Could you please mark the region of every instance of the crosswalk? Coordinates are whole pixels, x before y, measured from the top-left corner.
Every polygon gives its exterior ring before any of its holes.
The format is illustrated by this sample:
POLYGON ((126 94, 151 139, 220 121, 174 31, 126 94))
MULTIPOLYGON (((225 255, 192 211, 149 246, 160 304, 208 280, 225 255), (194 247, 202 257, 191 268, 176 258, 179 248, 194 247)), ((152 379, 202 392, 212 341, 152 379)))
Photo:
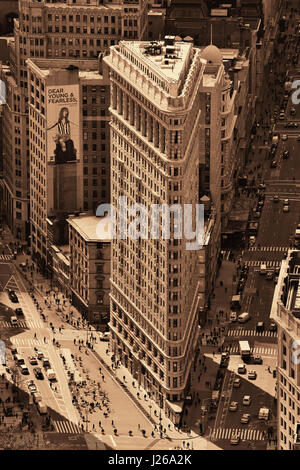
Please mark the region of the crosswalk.
MULTIPOLYGON (((259 346, 261 347, 255 347, 251 348, 252 353, 253 355, 272 356, 276 356, 277 354, 277 348, 275 347, 259 346)), ((240 353, 239 346, 237 345, 225 349, 228 349, 230 354, 234 355, 237 354, 239 355, 240 353)))
POLYGON ((249 336, 268 337, 277 337, 277 332, 271 331, 256 332, 256 330, 240 329, 229 329, 227 333, 228 336, 249 336))
POLYGON ((12 322, 6 321, 0 321, 0 329, 7 328, 44 328, 44 327, 43 323, 39 322, 31 321, 17 320, 19 321, 15 324, 10 323, 12 322))
POLYGON ((52 421, 52 422, 57 433, 70 434, 81 434, 82 432, 78 425, 77 425, 70 421, 52 421))
POLYGON ((237 428, 239 429, 229 428, 218 428, 216 429, 212 429, 209 436, 209 439, 214 440, 221 440, 232 439, 230 438, 237 435, 239 436, 241 440, 248 440, 246 441, 253 440, 257 441, 260 440, 264 440, 264 437, 263 432, 257 429, 243 429, 237 428))
POLYGON ((274 261, 252 260, 248 260, 244 262, 245 265, 251 267, 259 267, 262 263, 266 264, 267 268, 279 268, 281 264, 281 261, 274 261))
POLYGON ((27 338, 29 339, 23 339, 16 337, 11 337, 10 340, 14 346, 27 347, 32 347, 30 346, 37 347, 45 346, 45 344, 43 340, 39 339, 33 339, 27 338))
POLYGON ((271 252, 286 252, 288 251, 290 247, 288 246, 262 246, 258 248, 258 246, 251 246, 248 251, 252 251, 253 252, 257 251, 262 252, 260 251, 271 252))
POLYGON ((13 259, 13 255, 5 254, 1 254, 0 257, 0 261, 11 261, 13 259))

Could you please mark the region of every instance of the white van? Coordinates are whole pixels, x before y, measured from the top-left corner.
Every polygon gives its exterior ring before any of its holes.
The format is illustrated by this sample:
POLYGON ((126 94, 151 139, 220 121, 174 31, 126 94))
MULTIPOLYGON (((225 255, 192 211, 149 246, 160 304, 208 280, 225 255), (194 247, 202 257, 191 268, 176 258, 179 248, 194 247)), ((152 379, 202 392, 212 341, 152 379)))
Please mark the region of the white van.
POLYGON ((48 380, 56 380, 56 375, 53 369, 48 369, 46 373, 47 375, 48 380))
POLYGON ((261 263, 260 268, 260 274, 266 274, 267 270, 267 265, 265 263, 261 263))
POLYGON ((14 325, 18 324, 18 320, 16 316, 11 316, 10 321, 12 325, 14 325))
POLYGON ((245 323, 250 318, 250 314, 247 312, 243 312, 245 313, 240 314, 238 318, 238 322, 241 323, 245 323))
POLYGON ((269 418, 269 410, 270 409, 262 407, 264 408, 260 408, 259 413, 258 419, 259 418, 261 420, 268 420, 269 418))

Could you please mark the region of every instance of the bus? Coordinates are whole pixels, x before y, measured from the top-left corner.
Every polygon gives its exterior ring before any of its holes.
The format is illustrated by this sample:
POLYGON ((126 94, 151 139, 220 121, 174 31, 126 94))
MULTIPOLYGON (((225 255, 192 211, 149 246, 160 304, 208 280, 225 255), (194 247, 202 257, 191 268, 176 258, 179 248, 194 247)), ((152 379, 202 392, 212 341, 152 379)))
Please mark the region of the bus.
POLYGON ((251 351, 250 346, 248 341, 239 341, 239 346, 241 358, 245 360, 249 360, 251 356, 251 351))

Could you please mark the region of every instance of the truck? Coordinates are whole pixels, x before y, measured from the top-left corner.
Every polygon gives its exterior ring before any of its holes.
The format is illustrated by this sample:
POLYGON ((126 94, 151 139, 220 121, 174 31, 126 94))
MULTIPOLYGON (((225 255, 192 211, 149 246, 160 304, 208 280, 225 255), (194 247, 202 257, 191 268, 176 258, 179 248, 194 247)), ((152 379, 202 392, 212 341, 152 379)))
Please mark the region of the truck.
POLYGON ((47 377, 49 381, 56 380, 56 375, 53 369, 48 369, 46 373, 47 375, 47 377))
POLYGON ((239 341, 239 346, 241 358, 245 360, 249 360, 251 356, 251 351, 250 346, 248 341, 239 341))

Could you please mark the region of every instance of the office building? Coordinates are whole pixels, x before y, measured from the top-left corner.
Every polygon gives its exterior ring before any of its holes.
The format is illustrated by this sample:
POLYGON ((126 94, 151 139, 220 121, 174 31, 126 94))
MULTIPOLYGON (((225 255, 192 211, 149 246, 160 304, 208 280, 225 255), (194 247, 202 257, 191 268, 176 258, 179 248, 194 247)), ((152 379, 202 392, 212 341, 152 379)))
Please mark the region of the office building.
MULTIPOLYGON (((198 345, 199 313, 205 306, 206 286, 216 273, 204 274, 205 270, 214 270, 220 245, 221 113, 226 80, 221 53, 212 45, 202 52, 187 42, 176 42, 174 37, 156 43, 120 41, 119 46, 110 47, 110 55, 104 58, 110 69, 111 91, 111 202, 116 209, 117 223, 124 223, 124 216, 118 208, 119 198, 126 195, 128 204, 136 203, 143 204, 149 212, 151 204, 204 204, 205 212, 204 242, 202 250, 186 250, 185 240, 175 239, 172 225, 170 240, 163 238, 151 239, 149 227, 145 231, 150 236, 137 239, 118 237, 112 242, 111 299, 111 319, 112 347, 116 357, 129 369, 133 376, 160 405, 175 423, 180 420, 184 397, 189 387, 190 368, 198 345)), ((159 218, 159 230, 162 223, 159 218)))
POLYGON ((300 442, 298 430, 300 426, 300 358, 299 350, 300 338, 300 251, 296 250, 289 250, 287 258, 282 261, 278 281, 275 288, 271 310, 270 319, 276 323, 277 327, 278 340, 277 349, 277 383, 276 388, 277 402, 277 436, 278 450, 299 450, 300 446, 300 442))

